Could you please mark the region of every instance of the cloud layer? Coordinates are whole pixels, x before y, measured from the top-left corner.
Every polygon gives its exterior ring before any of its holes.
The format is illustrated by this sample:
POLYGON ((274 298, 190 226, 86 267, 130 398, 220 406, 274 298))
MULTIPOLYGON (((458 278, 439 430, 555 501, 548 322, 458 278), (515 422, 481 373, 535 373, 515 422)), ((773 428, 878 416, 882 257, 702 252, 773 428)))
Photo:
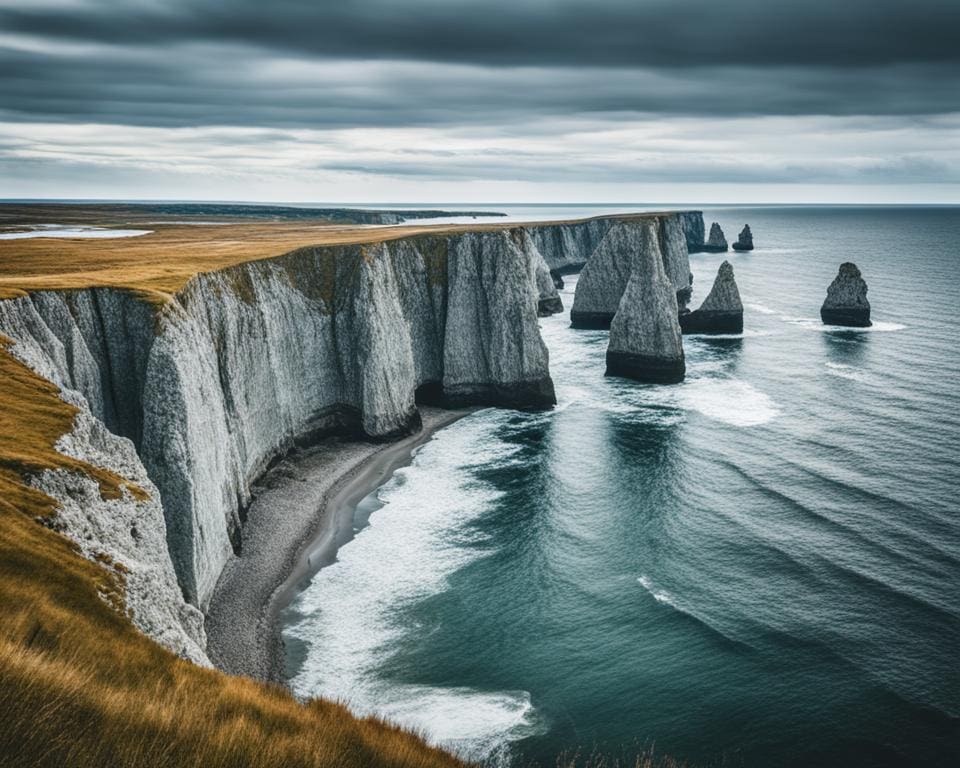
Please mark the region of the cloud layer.
POLYGON ((16 183, 3 197, 35 190, 39 179, 76 178, 91 166, 129 186, 148 185, 152 176, 207 168, 214 157, 220 174, 250 174, 283 173, 322 187, 345 177, 460 181, 639 184, 664 183, 957 184, 960 180, 957 79, 960 69, 960 5, 952 0, 831 0, 734 0, 528 1, 353 0, 349 3, 296 0, 31 0, 0 0, 0 175, 16 183))

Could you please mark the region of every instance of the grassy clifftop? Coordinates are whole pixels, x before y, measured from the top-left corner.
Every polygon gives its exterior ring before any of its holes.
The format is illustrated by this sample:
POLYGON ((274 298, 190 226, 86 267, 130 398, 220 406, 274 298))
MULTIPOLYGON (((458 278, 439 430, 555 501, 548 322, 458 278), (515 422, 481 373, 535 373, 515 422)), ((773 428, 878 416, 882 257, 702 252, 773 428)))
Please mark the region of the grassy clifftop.
POLYGON ((40 378, 10 355, 4 339, 0 347, 0 606, 0 765, 87 766, 344 766, 450 767, 463 764, 410 734, 375 720, 355 718, 339 704, 317 701, 302 705, 283 689, 197 667, 175 657, 136 631, 123 612, 123 574, 108 562, 98 563, 83 558, 69 540, 51 528, 54 501, 31 487, 26 478, 47 468, 83 472, 97 479, 104 497, 121 493, 122 480, 108 472, 61 455, 54 446, 59 436, 70 429, 75 409, 60 399, 54 386, 40 378))

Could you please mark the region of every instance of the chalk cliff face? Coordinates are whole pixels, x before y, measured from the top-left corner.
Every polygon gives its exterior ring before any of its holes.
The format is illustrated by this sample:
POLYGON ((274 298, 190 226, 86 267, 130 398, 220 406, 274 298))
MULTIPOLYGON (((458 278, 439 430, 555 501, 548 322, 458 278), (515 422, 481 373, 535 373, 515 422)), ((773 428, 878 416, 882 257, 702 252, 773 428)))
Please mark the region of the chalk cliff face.
POLYGON ((732 265, 725 260, 721 265, 711 291, 698 309, 692 312, 681 313, 679 320, 683 333, 743 333, 743 308, 732 265))
MULTIPOLYGON (((252 483, 272 459, 302 440, 335 429, 354 429, 376 438, 388 438, 419 427, 415 397, 419 389, 452 404, 476 403, 547 407, 555 402, 547 354, 536 324, 543 276, 550 273, 529 236, 516 229, 448 236, 426 236, 365 246, 314 248, 194 277, 160 312, 125 291, 104 288, 33 295, 0 303, 0 331, 15 340, 15 352, 80 404, 84 415, 74 433, 98 434, 96 460, 153 492, 151 504, 129 502, 114 531, 102 530, 97 536, 130 544, 130 519, 143 519, 137 530, 165 531, 166 545, 136 549, 131 556, 131 606, 154 603, 170 609, 136 619, 144 630, 176 651, 197 659, 204 640, 195 608, 206 604, 225 562, 240 544, 239 530, 252 483), (163 593, 163 598, 137 598, 136 583, 163 593)), ((68 515, 67 534, 82 538, 80 512, 68 515)))
POLYGON ((699 252, 704 244, 705 234, 705 225, 702 211, 687 211, 676 214, 680 220, 686 240, 689 253, 695 253, 699 252))
POLYGON ((580 275, 571 312, 571 325, 580 328, 608 328, 615 315, 633 267, 633 257, 636 250, 649 246, 642 234, 648 226, 653 226, 657 237, 657 256, 681 306, 689 299, 691 278, 686 242, 680 217, 676 214, 668 214, 655 219, 618 221, 607 233, 587 262, 580 275))
POLYGON ((674 283, 668 277, 659 248, 657 232, 652 224, 647 224, 640 231, 641 246, 632 250, 631 273, 610 328, 610 338, 606 358, 608 375, 621 376, 649 382, 669 383, 681 381, 686 373, 680 328, 678 322, 678 307, 674 283))
POLYGON ((841 265, 837 276, 828 288, 826 298, 821 308, 821 317, 824 324, 840 325, 852 327, 869 327, 873 324, 870 319, 871 308, 867 296, 867 285, 859 269, 855 264, 847 262, 841 265))
POLYGON ((207 664, 202 614, 225 563, 239 548, 241 527, 252 484, 272 460, 295 445, 333 431, 353 431, 384 440, 419 428, 418 397, 447 403, 545 407, 556 402, 537 315, 561 308, 552 276, 586 265, 600 277, 601 303, 612 316, 631 277, 631 259, 653 251, 671 295, 689 284, 682 220, 672 214, 673 224, 662 227, 648 219, 613 219, 446 235, 423 235, 368 245, 304 248, 279 257, 195 276, 162 308, 122 289, 102 288, 36 293, 0 302, 0 332, 14 340, 12 352, 61 389, 63 397, 81 409, 72 432, 61 440, 60 450, 116 472, 148 493, 149 499, 102 500, 85 478, 51 471, 33 481, 60 503, 60 525, 91 558, 102 552, 126 568, 127 603, 138 627, 177 654, 207 664))

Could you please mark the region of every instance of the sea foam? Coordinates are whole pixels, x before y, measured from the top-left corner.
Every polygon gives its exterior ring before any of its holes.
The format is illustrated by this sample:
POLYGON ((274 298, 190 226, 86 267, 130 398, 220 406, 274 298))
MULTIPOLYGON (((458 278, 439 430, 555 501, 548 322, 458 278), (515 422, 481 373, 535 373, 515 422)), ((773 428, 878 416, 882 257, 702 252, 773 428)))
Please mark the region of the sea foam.
POLYGON ((321 696, 342 701, 359 714, 375 714, 422 733, 432 743, 441 745, 471 759, 493 759, 510 742, 538 732, 537 716, 527 691, 492 691, 418 684, 383 674, 382 669, 403 641, 415 641, 428 630, 404 620, 405 608, 448 589, 447 578, 463 566, 490 553, 483 539, 469 532, 471 522, 488 510, 501 494, 473 477, 471 468, 512 463, 517 447, 491 439, 491 434, 510 414, 487 411, 481 419, 468 417, 440 432, 418 452, 411 466, 399 471, 378 493, 384 506, 371 514, 368 526, 339 551, 336 563, 320 571, 292 606, 304 618, 285 629, 285 634, 306 644, 306 660, 290 683, 297 696, 321 696))

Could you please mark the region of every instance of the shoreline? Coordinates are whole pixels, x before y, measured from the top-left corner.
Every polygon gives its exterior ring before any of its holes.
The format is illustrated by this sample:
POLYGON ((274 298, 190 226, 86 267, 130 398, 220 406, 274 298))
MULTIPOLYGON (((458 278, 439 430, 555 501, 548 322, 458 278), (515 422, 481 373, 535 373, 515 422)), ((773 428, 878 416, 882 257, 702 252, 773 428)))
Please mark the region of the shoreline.
POLYGON ((412 460, 413 451, 431 439, 437 431, 478 410, 474 408, 448 409, 420 406, 423 428, 415 434, 387 444, 337 437, 327 438, 280 461, 252 485, 253 498, 243 527, 241 553, 226 563, 205 614, 208 656, 220 671, 286 685, 285 658, 279 623, 280 615, 305 579, 335 561, 338 549, 353 537, 353 512, 356 504, 412 460))

